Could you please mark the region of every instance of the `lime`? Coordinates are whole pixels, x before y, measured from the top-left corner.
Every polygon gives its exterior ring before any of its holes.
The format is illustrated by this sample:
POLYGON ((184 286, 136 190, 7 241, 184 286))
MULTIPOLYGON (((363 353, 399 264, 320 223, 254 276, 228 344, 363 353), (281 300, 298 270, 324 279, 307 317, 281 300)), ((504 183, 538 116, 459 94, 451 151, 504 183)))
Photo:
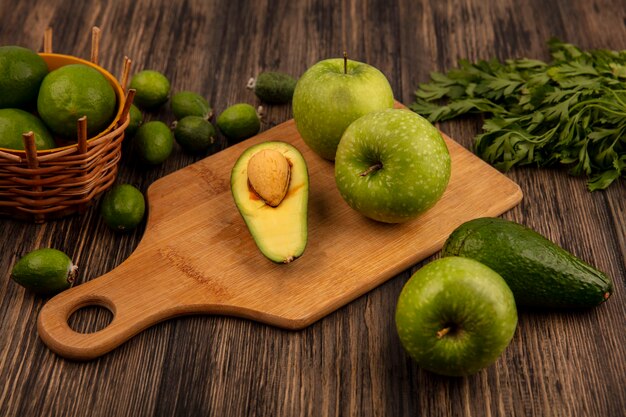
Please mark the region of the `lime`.
POLYGON ((42 248, 31 252, 22 257, 14 266, 11 275, 13 280, 27 289, 39 294, 50 295, 61 291, 71 287, 76 276, 78 267, 74 265, 69 257, 64 253, 58 250, 49 248, 42 248))
POLYGON ((229 107, 221 113, 217 120, 217 125, 222 133, 228 138, 234 140, 240 140, 248 138, 256 134, 260 129, 260 121, 254 108, 250 104, 240 103, 229 107))
POLYGON ((115 186, 108 191, 103 198, 101 205, 101 215, 106 225, 112 229, 119 232, 124 232, 132 230, 142 221, 145 211, 145 200, 142 193, 136 188, 129 184, 121 184, 115 186))
POLYGON ((141 159, 146 163, 154 165, 159 164, 166 160, 171 153, 174 141, 173 135, 169 128, 165 123, 158 121, 151 121, 140 126, 136 133, 134 140, 135 149, 141 159))
POLYGON ((17 109, 0 109, 0 148, 5 148, 23 150, 24 144, 22 134, 31 131, 35 134, 35 143, 38 150, 51 149, 56 146, 54 141, 49 131, 42 121, 33 115, 23 110, 17 109))
POLYGON ((145 109, 153 109, 161 105, 167 101, 170 89, 170 82, 164 75, 159 72, 152 70, 144 70, 135 74, 132 78, 130 84, 130 88, 136 90, 135 101, 138 106, 145 109))
POLYGON ((40 116, 52 132, 69 139, 75 139, 77 135, 77 120, 83 116, 87 116, 87 131, 89 136, 93 136, 104 130, 111 123, 116 111, 116 95, 111 85, 103 75, 95 69, 82 64, 73 64, 61 67, 49 73, 44 79, 41 85, 37 102, 37 108, 40 116))
POLYGON ((201 116, 187 116, 177 122, 174 134, 176 140, 184 150, 193 153, 197 153, 205 151, 215 142, 215 130, 212 124, 201 116))
POLYGON ((44 60, 36 53, 29 49, 17 46, 4 46, 0 48, 0 92, 0 108, 21 107, 25 107, 36 99, 40 85, 42 81, 48 72, 48 67, 44 60))
POLYGON ((171 102, 171 108, 177 120, 180 120, 187 116, 197 116, 208 119, 212 113, 212 110, 207 100, 198 94, 188 91, 183 91, 173 95, 171 102))
POLYGON ((136 105, 132 104, 129 111, 130 119, 129 124, 124 132, 130 137, 134 135, 143 122, 143 115, 140 109, 136 105))

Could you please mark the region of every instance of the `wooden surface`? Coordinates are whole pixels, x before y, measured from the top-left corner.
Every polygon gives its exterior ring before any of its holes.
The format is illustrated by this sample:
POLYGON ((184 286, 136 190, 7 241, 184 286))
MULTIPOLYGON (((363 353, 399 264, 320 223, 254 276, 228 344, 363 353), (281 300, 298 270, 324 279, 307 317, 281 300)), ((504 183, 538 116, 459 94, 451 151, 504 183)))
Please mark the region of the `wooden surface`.
MULTIPOLYGON (((438 254, 401 272, 379 287, 301 331, 284 330, 245 319, 217 316, 190 316, 167 321, 146 330, 111 353, 88 363, 68 361, 50 352, 39 339, 36 329, 37 316, 46 300, 27 293, 8 279, 8 272, 17 258, 32 249, 48 245, 65 251, 81 265, 79 285, 113 270, 134 252, 146 227, 142 226, 129 235, 116 235, 105 227, 94 208, 81 216, 39 226, 5 219, 0 220, 0 318, 0 415, 7 416, 161 416, 452 416, 623 416, 626 409, 626 307, 624 287, 626 248, 626 188, 623 180, 605 192, 588 193, 582 179, 570 177, 563 170, 524 168, 507 173, 524 191, 522 203, 502 216, 531 227, 614 277, 614 296, 600 308, 578 312, 520 312, 518 328, 510 346, 494 365, 471 377, 458 379, 439 377, 421 370, 404 354, 394 329, 393 314, 400 290, 412 272, 438 254)), ((54 50, 89 58, 91 25, 101 26, 100 63, 118 75, 124 54, 134 59, 134 69, 151 68, 167 73, 175 90, 191 89, 207 96, 218 113, 234 102, 259 103, 244 87, 249 77, 264 69, 276 69, 298 75, 319 59, 340 55, 345 46, 353 58, 374 64, 388 76, 397 99, 410 104, 417 83, 427 81, 430 70, 447 70, 461 58, 548 58, 545 42, 552 34, 586 48, 626 49, 625 7, 622 0, 527 1, 499 0, 364 2, 262 1, 251 2, 215 1, 127 1, 96 3, 73 0, 0 0, 0 43, 40 48, 44 27, 54 25, 54 50)), ((186 155, 177 146, 171 158, 158 168, 146 169, 136 164, 130 153, 124 152, 119 180, 131 183, 146 191, 152 182, 205 157, 186 155)), ((469 118, 442 124, 440 128, 468 149, 482 122, 469 118)), ((100 309, 91 309, 72 318, 72 326, 79 331, 101 329, 111 316, 100 309)), ((290 106, 267 106, 263 130, 291 118, 290 106)), ((172 121, 171 111, 165 108, 147 118, 172 121)), ((228 146, 222 137, 213 152, 228 146)))
POLYGON ((344 202, 335 185, 334 165, 316 155, 303 141, 292 119, 154 182, 147 191, 148 215, 145 233, 137 249, 123 264, 103 276, 59 294, 45 305, 38 320, 38 331, 45 343, 58 354, 73 359, 91 359, 106 353, 142 330, 163 320, 186 314, 207 313, 224 314, 247 318, 287 329, 302 329, 360 296, 439 250, 452 231, 463 222, 480 217, 499 215, 521 202, 522 192, 516 184, 448 137, 446 139, 452 162, 452 174, 445 193, 436 205, 413 221, 397 225, 381 224, 367 219, 353 210, 344 202), (278 140, 290 143, 303 153, 309 173, 308 240, 304 255, 290 264, 274 264, 260 253, 236 207, 228 184, 232 168, 240 155, 253 144, 278 140), (116 313, 110 325, 98 332, 86 334, 73 331, 66 322, 75 310, 88 305, 101 305, 116 313))

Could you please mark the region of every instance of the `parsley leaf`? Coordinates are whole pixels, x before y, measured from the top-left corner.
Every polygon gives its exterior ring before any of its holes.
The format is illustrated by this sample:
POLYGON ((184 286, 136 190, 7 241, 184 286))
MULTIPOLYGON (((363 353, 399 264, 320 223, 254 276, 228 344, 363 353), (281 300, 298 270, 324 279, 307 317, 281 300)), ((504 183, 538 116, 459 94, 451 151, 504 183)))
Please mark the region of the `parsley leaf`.
POLYGON ((519 59, 480 61, 473 63, 467 60, 459 60, 459 67, 444 73, 431 73, 431 82, 418 85, 415 102, 409 108, 434 122, 447 120, 468 114, 482 114, 484 118, 483 133, 475 137, 474 150, 479 156, 504 172, 519 165, 551 166, 564 164, 572 175, 587 175, 589 191, 605 189, 621 177, 626 176, 626 51, 593 50, 587 51, 554 38, 548 41, 552 62, 524 58, 519 59))

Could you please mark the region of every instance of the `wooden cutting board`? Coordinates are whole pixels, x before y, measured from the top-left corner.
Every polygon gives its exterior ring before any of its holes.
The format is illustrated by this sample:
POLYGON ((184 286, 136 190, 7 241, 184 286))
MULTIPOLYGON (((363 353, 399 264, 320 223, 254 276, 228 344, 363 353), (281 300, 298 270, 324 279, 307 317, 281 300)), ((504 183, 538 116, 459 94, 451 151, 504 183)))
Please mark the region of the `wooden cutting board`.
POLYGON ((161 321, 181 315, 207 313, 238 316, 289 329, 302 329, 441 249, 446 238, 461 223, 481 216, 497 216, 518 204, 522 198, 522 192, 516 184, 449 138, 444 136, 452 158, 452 176, 445 194, 435 207, 411 222, 395 225, 374 222, 353 211, 342 199, 335 186, 333 164, 320 158, 306 146, 297 131, 291 120, 158 180, 147 191, 149 213, 144 237, 130 257, 111 272, 55 296, 43 307, 38 320, 38 331, 45 344, 57 354, 70 358, 84 360, 95 358, 110 351, 141 331, 161 321), (290 264, 273 264, 259 252, 234 203, 229 186, 230 171, 239 155, 251 145, 268 140, 287 141, 299 149, 307 162, 310 178, 308 244, 303 256, 290 264), (68 318, 77 309, 91 305, 103 306, 113 313, 113 320, 105 329, 89 334, 76 333, 68 325, 68 318))

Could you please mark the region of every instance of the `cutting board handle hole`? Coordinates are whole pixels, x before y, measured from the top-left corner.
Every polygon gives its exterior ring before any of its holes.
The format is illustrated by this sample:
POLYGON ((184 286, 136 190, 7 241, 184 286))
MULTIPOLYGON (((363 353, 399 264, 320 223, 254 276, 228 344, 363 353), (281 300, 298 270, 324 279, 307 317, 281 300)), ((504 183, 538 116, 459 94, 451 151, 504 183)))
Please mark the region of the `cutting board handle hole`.
POLYGON ((70 315, 68 319, 68 324, 70 328, 76 332, 84 334, 94 333, 107 327, 112 322, 114 315, 110 309, 101 305, 88 305, 79 308, 70 315))

